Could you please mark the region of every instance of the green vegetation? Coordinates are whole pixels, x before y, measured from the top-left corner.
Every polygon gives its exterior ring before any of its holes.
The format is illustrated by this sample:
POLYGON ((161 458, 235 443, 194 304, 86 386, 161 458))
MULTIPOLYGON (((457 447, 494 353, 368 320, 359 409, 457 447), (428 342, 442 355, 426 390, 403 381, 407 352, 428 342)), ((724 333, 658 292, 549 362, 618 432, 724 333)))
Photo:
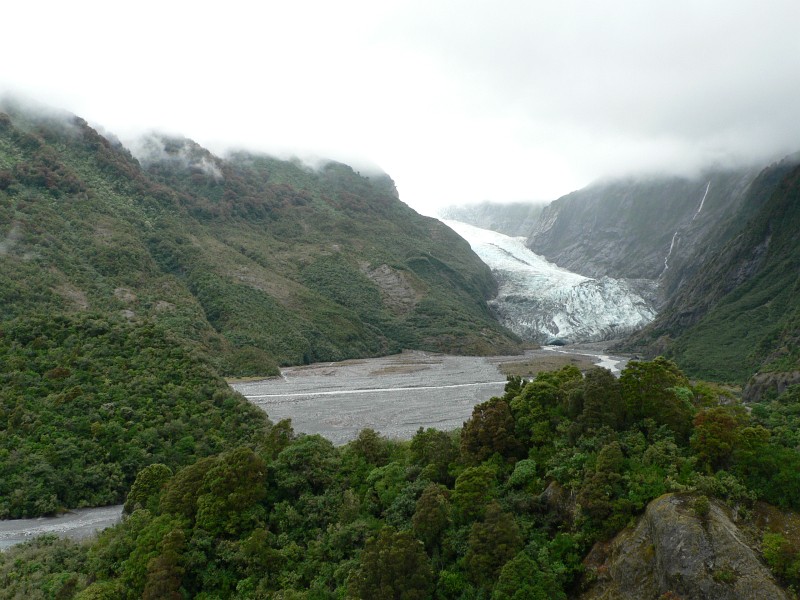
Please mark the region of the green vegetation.
POLYGON ((0 480, 0 518, 18 518, 52 514, 66 508, 121 503, 140 469, 158 462, 168 471, 262 436, 269 425, 264 413, 231 390, 196 349, 190 348, 161 327, 151 324, 134 325, 97 316, 34 317, 7 322, 0 330, 0 480))
MULTIPOLYGON (((478 405, 460 431, 419 430, 410 442, 388 440, 369 430, 341 449, 319 436, 295 435, 288 421, 275 424, 226 385, 223 377, 276 374, 280 365, 386 354, 408 348, 467 353, 501 352, 518 348, 518 341, 494 322, 485 301, 495 289, 489 272, 463 241, 435 220, 420 217, 399 201, 391 179, 364 176, 333 162, 313 172, 299 163, 239 152, 223 161, 188 140, 154 136, 144 144, 139 160, 74 117, 35 115, 10 104, 0 116, 0 491, 0 518, 54 514, 66 508, 125 502, 123 522, 85 545, 44 537, 0 554, 0 598, 425 598, 471 600, 571 597, 592 583, 583 560, 595 543, 607 541, 639 515, 651 500, 667 492, 689 492, 694 513, 705 523, 725 504, 744 519, 763 513, 765 501, 776 511, 800 511, 800 386, 769 394, 748 413, 718 386, 690 381, 670 358, 630 362, 618 380, 608 370, 567 365, 511 364, 505 394, 478 405)), ((712 263, 710 287, 692 283, 700 317, 689 326, 648 331, 689 373, 717 380, 742 381, 754 371, 800 369, 797 236, 800 172, 793 171, 770 193, 746 230, 712 263)), ((800 585, 800 538, 794 529, 761 531, 763 558, 785 585, 800 585)), ((735 582, 736 571, 722 568, 713 575, 719 583, 735 582)))
MULTIPOLYGON (((693 386, 669 360, 630 363, 618 380, 599 367, 583 375, 573 366, 539 374, 532 382, 510 377, 505 394, 477 406, 461 432, 449 433, 420 429, 410 442, 387 441, 369 429, 340 449, 318 436, 295 435, 286 421, 256 432, 251 442, 174 470, 155 464, 140 471, 127 499, 128 517, 87 546, 45 539, 22 545, 0 555, 0 587, 7 598, 34 589, 67 598, 393 598, 484 599, 572 597, 591 581, 582 561, 595 542, 607 540, 643 511, 649 501, 669 491, 694 492, 693 511, 704 520, 713 502, 736 509, 743 519, 757 511, 756 499, 800 510, 800 468, 795 418, 800 412, 800 387, 749 413, 734 405, 717 405, 705 386, 693 386), (25 559, 25 570, 13 569, 20 559, 25 559)), ((796 582, 797 546, 784 535, 768 530, 762 545, 765 560, 785 582, 796 582)), ((722 569, 715 575, 722 583, 735 581, 736 572, 722 569)))
POLYGON ((296 163, 240 152, 223 161, 189 140, 152 136, 141 147, 138 161, 119 144, 103 137, 78 118, 67 115, 41 115, 6 102, 0 122, 0 322, 33 314, 93 313, 124 318, 140 324, 157 323, 181 338, 205 348, 211 361, 225 376, 274 375, 280 365, 381 355, 411 348, 474 354, 515 350, 519 342, 493 320, 485 301, 495 290, 490 273, 465 242, 436 220, 419 216, 398 199, 392 181, 384 175, 364 177, 342 164, 330 163, 315 171, 296 163))
MULTIPOLYGON (((270 425, 260 411, 229 390, 220 376, 276 375, 280 366, 388 354, 407 348, 469 353, 516 350, 519 342, 493 320, 484 301, 494 290, 491 274, 463 241, 437 221, 419 216, 400 201, 388 176, 364 177, 335 162, 314 171, 298 163, 243 153, 221 160, 188 140, 155 136, 145 141, 138 161, 115 140, 105 138, 75 116, 29 110, 7 101, 0 113, 0 329, 0 518, 47 515, 64 509, 121 502, 141 469, 156 464, 172 472, 199 459, 250 442, 270 425)), ((130 510, 140 502, 129 497, 130 510)))

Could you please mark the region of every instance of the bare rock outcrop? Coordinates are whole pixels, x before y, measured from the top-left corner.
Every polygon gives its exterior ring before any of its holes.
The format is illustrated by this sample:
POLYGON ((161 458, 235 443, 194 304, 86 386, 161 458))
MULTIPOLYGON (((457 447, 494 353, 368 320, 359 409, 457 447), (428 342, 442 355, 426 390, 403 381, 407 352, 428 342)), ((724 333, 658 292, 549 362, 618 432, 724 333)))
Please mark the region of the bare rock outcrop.
POLYGON ((388 308, 396 314, 405 314, 411 311, 423 296, 415 287, 411 278, 406 272, 393 268, 386 264, 382 264, 372 269, 363 264, 362 271, 379 287, 383 301, 388 308))
POLYGON ((683 600, 739 600, 788 599, 787 594, 780 588, 769 570, 759 559, 758 555, 746 542, 746 537, 729 517, 724 509, 712 502, 707 505, 708 510, 697 511, 696 496, 681 494, 667 494, 651 502, 636 525, 623 531, 610 542, 597 545, 586 559, 587 570, 597 578, 592 587, 581 596, 582 600, 656 600, 663 597, 679 598, 683 600))
POLYGON ((760 402, 765 395, 769 392, 773 392, 780 396, 787 388, 793 385, 800 384, 800 371, 790 371, 792 372, 764 373, 757 373, 749 380, 743 391, 742 397, 744 402, 760 402))

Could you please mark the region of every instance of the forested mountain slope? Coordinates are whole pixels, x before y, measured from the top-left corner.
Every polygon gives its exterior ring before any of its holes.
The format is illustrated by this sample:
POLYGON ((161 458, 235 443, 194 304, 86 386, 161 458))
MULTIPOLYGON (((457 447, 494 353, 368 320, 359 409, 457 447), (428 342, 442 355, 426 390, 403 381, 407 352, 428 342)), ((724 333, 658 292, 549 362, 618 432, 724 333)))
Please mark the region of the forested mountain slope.
POLYGON ((517 339, 493 320, 484 301, 495 291, 492 276, 465 242, 438 221, 420 216, 398 200, 393 183, 387 176, 363 177, 345 165, 331 163, 315 171, 296 163, 241 152, 224 161, 188 140, 151 136, 136 149, 139 161, 113 138, 104 137, 77 117, 5 103, 0 121, 0 518, 53 514, 61 509, 121 502, 139 470, 156 461, 174 469, 267 434, 272 428, 264 414, 228 388, 221 375, 277 375, 279 365, 384 354, 407 348, 479 353, 517 349, 517 339))
POLYGON ((0 249, 4 261, 0 276, 0 320, 38 312, 95 312, 135 321, 154 320, 184 338, 200 344, 226 374, 275 374, 277 365, 383 354, 409 348, 478 353, 512 349, 517 342, 492 319, 485 302, 495 290, 491 274, 463 241, 436 220, 422 217, 398 200, 394 185, 387 176, 363 177, 345 165, 330 163, 315 171, 300 164, 242 152, 223 161, 189 140, 151 136, 136 151, 141 163, 116 141, 104 138, 79 118, 51 113, 33 113, 8 100, 0 119, 0 249))
POLYGON ((743 382, 756 372, 792 372, 800 370, 800 240, 800 169, 793 160, 788 160, 764 170, 754 184, 759 190, 748 204, 752 215, 736 237, 702 264, 652 324, 634 338, 628 346, 651 353, 666 352, 692 374, 703 377, 743 382))

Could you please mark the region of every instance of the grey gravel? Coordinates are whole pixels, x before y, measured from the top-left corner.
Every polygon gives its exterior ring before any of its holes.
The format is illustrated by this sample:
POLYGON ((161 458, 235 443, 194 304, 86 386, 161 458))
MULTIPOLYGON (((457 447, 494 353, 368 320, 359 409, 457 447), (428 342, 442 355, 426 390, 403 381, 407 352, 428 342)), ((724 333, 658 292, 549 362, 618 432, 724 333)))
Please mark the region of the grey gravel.
MULTIPOLYGON (((408 439, 421 427, 451 430, 460 427, 469 417, 475 405, 503 392, 506 380, 497 366, 502 362, 523 360, 524 356, 476 357, 446 355, 416 351, 407 351, 400 354, 386 357, 285 368, 279 377, 256 381, 233 383, 232 387, 267 412, 271 420, 291 419, 295 431, 310 434, 320 434, 336 444, 343 444, 355 438, 362 429, 371 428, 388 437, 408 439)), ((528 351, 527 355, 552 352, 592 355, 599 365, 618 368, 625 359, 605 357, 600 349, 584 350, 576 348, 546 348, 528 351)))
POLYGON ((55 517, 45 517, 30 519, 0 520, 0 550, 4 550, 14 545, 27 541, 44 534, 55 534, 75 540, 81 540, 93 536, 98 530, 120 523, 123 505, 113 505, 104 507, 76 509, 55 517))

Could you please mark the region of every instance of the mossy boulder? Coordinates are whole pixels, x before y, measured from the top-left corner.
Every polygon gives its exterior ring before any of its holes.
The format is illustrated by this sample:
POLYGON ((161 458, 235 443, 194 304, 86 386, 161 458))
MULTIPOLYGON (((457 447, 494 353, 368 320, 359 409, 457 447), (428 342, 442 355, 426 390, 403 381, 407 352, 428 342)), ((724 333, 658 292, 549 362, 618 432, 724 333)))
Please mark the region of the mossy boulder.
POLYGON ((759 559, 757 552, 748 544, 747 537, 731 519, 725 509, 713 501, 708 502, 708 511, 697 511, 697 496, 686 494, 666 494, 651 502, 643 515, 634 526, 625 529, 609 543, 597 545, 586 559, 587 572, 595 579, 593 585, 581 596, 582 600, 643 600, 676 597, 686 600, 713 598, 717 600, 755 600, 767 598, 777 600, 789 598, 779 586, 770 571, 759 559))

